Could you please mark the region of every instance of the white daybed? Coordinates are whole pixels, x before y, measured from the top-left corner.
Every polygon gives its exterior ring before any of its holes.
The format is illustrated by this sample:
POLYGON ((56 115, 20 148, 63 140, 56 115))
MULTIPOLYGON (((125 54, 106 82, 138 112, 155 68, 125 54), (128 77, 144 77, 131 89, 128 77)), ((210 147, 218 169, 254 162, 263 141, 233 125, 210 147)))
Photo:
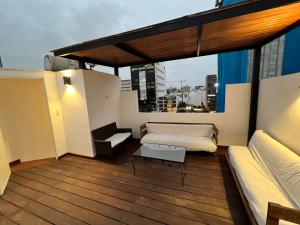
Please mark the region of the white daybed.
POLYGON ((228 160, 242 198, 252 223, 261 225, 266 224, 278 224, 279 219, 287 220, 295 223, 280 220, 279 224, 283 225, 300 223, 300 157, 295 153, 271 137, 263 131, 260 130, 255 132, 249 143, 248 147, 244 146, 230 146, 228 153, 228 160))
POLYGON ((218 131, 214 124, 206 123, 175 123, 153 122, 147 122, 141 126, 141 144, 155 144, 170 145, 181 146, 186 147, 187 151, 200 151, 215 152, 217 149, 217 139, 218 131))

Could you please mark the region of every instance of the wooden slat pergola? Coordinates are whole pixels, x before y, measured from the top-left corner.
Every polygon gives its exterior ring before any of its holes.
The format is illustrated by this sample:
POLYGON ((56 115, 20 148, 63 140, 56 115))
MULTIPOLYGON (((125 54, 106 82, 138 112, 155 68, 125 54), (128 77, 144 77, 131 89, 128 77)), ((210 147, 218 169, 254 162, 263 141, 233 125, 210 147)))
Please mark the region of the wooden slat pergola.
POLYGON ((136 65, 202 56, 248 49, 255 49, 252 82, 250 115, 249 126, 249 138, 255 130, 256 126, 257 102, 258 98, 259 78, 261 47, 266 44, 300 25, 300 0, 251 0, 242 3, 198 13, 123 33, 93 40, 58 49, 52 51, 54 55, 77 60, 84 63, 90 63, 108 66, 115 68, 115 74, 118 75, 118 68, 123 67, 136 65))

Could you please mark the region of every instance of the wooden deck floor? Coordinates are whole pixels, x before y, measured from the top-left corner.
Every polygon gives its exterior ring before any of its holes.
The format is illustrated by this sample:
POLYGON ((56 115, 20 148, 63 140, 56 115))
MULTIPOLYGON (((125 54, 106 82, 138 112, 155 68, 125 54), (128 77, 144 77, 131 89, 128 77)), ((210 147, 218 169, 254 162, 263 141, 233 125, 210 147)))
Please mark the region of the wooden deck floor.
POLYGON ((137 225, 158 224, 178 224, 182 225, 195 224, 210 224, 214 225, 239 224, 248 225, 249 221, 230 172, 224 156, 220 153, 216 156, 206 155, 196 155, 188 154, 187 159, 187 174, 184 187, 180 186, 180 173, 177 168, 148 163, 143 161, 137 163, 137 176, 133 176, 131 165, 128 159, 130 155, 138 146, 134 143, 114 162, 104 160, 98 161, 69 156, 64 157, 57 161, 55 160, 14 171, 11 177, 4 195, 0 198, 0 224, 26 224, 31 225, 40 224, 133 224, 137 225))

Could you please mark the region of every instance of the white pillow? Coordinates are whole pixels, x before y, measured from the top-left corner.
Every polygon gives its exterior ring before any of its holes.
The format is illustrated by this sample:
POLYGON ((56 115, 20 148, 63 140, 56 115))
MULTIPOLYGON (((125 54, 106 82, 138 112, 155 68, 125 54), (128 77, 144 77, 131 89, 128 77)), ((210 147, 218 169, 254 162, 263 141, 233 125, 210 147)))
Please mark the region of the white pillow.
POLYGON ((271 172, 281 186, 287 194, 290 200, 294 203, 295 207, 300 208, 300 157, 292 151, 274 139, 262 130, 257 130, 254 134, 249 143, 249 148, 254 157, 257 161, 259 163, 271 172))

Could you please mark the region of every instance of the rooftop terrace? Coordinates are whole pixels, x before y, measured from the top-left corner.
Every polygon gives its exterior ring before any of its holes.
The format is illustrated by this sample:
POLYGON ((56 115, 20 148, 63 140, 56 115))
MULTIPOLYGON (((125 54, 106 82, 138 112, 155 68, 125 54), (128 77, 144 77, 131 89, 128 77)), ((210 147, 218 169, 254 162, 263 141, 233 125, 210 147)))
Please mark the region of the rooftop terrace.
POLYGON ((299 138, 300 122, 300 73, 260 80, 261 49, 263 45, 300 25, 300 0, 254 0, 227 7, 208 11, 116 35, 81 43, 53 51, 55 55, 81 61, 81 69, 70 69, 57 72, 7 69, 0 69, 0 195, 0 224, 138 224, 227 224, 278 225, 281 218, 300 224, 300 194, 299 190, 300 152, 299 138), (139 113, 138 108, 138 91, 121 91, 121 79, 117 76, 119 67, 166 60, 194 57, 250 48, 254 48, 252 83, 226 85, 226 104, 224 113, 139 113), (136 165, 136 176, 130 162, 132 153, 140 147, 140 142, 147 134, 156 133, 148 127, 149 123, 160 123, 154 145, 166 145, 168 153, 179 147, 187 160, 182 165, 187 167, 184 185, 179 175, 184 171, 167 165, 173 160, 157 158, 165 166, 154 164, 149 160, 140 160, 136 165), (85 69, 85 62, 114 67, 115 75, 85 69), (176 142, 184 140, 187 146, 158 143, 163 135, 168 136, 168 141, 176 142), (105 161, 100 153, 109 153, 112 159, 105 161), (198 144, 202 141, 202 148, 192 149, 189 144, 198 144), (119 155, 110 153, 118 147, 119 155), (124 133, 130 141, 125 144, 124 133), (169 127, 160 130, 167 123, 169 127))

